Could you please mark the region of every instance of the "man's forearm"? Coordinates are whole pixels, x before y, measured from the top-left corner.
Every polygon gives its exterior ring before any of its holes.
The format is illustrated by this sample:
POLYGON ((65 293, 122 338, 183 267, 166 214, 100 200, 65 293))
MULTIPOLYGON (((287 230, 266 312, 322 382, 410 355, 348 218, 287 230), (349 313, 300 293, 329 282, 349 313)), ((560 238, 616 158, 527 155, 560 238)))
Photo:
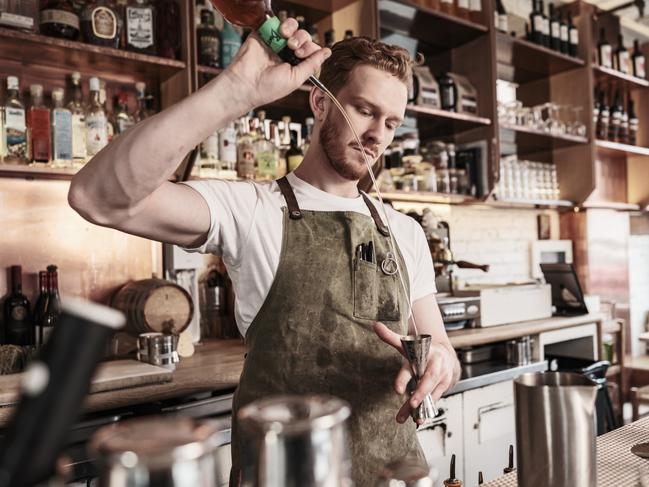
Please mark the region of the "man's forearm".
POLYGON ((242 93, 241 85, 235 82, 231 74, 226 71, 198 92, 134 127, 114 140, 90 161, 73 179, 69 196, 77 207, 82 206, 85 212, 99 220, 119 220, 169 179, 188 152, 217 129, 253 108, 242 93))

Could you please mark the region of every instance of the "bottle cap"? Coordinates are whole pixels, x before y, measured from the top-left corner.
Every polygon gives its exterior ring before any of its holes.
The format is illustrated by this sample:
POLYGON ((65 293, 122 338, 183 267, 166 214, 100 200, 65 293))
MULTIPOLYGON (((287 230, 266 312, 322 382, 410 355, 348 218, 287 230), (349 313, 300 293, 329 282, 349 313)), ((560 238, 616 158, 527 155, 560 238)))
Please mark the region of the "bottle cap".
POLYGON ((73 84, 78 84, 81 80, 81 76, 80 72, 76 71, 71 74, 71 77, 73 84))
POLYGON ((100 85, 99 78, 95 77, 91 77, 93 78, 90 78, 89 83, 90 91, 99 91, 100 87, 100 85))
POLYGON ((55 100, 63 100, 64 94, 64 90, 61 88, 56 88, 52 90, 52 98, 55 100))
POLYGON ((38 97, 42 96, 43 92, 43 86, 40 84, 34 84, 30 85, 30 92, 33 98, 34 97, 38 97))
POLYGON ((7 88, 10 89, 19 89, 19 81, 18 77, 14 76, 9 76, 7 79, 7 88))
POLYGON ((146 84, 145 83, 140 81, 141 82, 136 82, 135 85, 136 91, 141 94, 144 94, 146 88, 146 84))

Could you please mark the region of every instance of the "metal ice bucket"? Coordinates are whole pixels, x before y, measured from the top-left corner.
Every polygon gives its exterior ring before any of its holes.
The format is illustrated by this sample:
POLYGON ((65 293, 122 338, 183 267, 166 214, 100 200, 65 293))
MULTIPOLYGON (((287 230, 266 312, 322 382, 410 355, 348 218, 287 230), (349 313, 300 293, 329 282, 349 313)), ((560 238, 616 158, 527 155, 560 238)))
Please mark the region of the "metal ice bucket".
POLYGON ((309 396, 278 396, 254 402, 241 409, 239 414, 242 474, 242 487, 351 487, 351 464, 346 427, 346 422, 351 413, 350 407, 342 400, 328 396, 313 395, 309 396))
POLYGON ((596 429, 595 402, 597 387, 593 381, 579 374, 561 372, 525 373, 515 380, 515 405, 518 470, 518 487, 591 487, 596 485, 596 429))
POLYGON ((98 459, 100 474, 99 487, 215 487, 226 472, 219 472, 220 466, 216 452, 219 447, 230 442, 229 421, 198 421, 187 418, 158 418, 154 417, 127 421, 100 429, 95 435, 91 443, 91 450, 98 459))

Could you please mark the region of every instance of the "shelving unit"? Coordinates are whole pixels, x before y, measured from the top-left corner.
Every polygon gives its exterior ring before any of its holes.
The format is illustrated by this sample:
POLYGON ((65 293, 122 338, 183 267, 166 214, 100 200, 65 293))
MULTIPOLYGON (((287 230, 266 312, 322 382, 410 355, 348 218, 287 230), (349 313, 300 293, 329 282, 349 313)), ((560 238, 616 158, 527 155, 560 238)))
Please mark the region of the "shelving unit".
POLYGON ((413 105, 408 105, 406 109, 406 113, 417 117, 419 129, 432 134, 445 135, 453 134, 491 125, 491 120, 485 117, 481 117, 463 113, 452 112, 444 110, 429 107, 413 105))
POLYGON ((649 147, 645 147, 601 140, 596 140, 595 143, 597 150, 600 154, 607 154, 613 157, 620 156, 631 156, 636 155, 649 157, 649 147))
POLYGON ((499 127, 501 130, 514 132, 513 139, 517 146, 519 155, 523 155, 549 151, 579 145, 587 144, 589 140, 585 137, 566 134, 554 134, 530 128, 520 126, 501 123, 499 127))
POLYGON ((502 200, 488 199, 484 200, 465 195, 439 193, 431 192, 395 191, 381 193, 384 200, 390 201, 435 204, 462 205, 474 205, 485 206, 493 208, 510 209, 531 209, 554 208, 570 208, 574 207, 574 203, 566 200, 502 200))
POLYGON ((593 69, 596 80, 599 83, 613 83, 625 90, 632 90, 645 89, 649 88, 649 82, 648 80, 625 74, 613 69, 608 68, 597 65, 594 65, 593 69))

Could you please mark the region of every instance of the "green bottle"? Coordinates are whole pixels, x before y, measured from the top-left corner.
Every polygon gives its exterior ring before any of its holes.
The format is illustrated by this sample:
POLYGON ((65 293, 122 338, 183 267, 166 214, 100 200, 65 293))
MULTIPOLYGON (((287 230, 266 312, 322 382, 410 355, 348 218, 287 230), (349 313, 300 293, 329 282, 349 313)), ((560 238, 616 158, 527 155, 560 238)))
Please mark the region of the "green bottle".
POLYGON ((229 66, 236 55, 241 45, 241 36, 233 26, 229 22, 225 22, 224 27, 221 33, 221 67, 226 68, 229 66))

